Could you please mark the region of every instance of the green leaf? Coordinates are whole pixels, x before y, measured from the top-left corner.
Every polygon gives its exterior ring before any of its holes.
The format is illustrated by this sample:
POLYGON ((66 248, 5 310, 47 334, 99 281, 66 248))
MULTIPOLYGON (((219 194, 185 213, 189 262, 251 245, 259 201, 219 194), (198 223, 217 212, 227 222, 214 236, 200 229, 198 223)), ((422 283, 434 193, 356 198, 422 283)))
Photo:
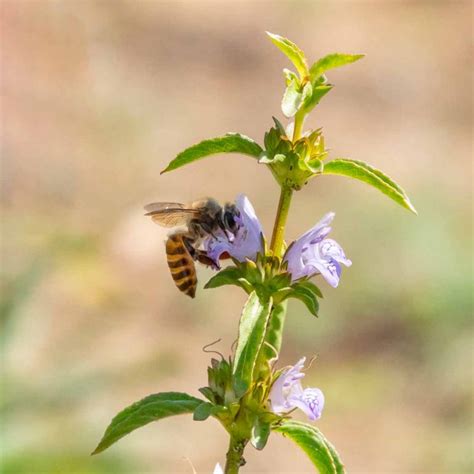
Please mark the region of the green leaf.
POLYGON ((265 344, 263 348, 264 356, 265 360, 273 359, 278 356, 281 348, 282 340, 282 336, 287 307, 287 301, 283 301, 272 308, 269 322, 265 338, 265 344))
POLYGON ((264 340, 266 327, 272 305, 272 299, 260 299, 254 290, 250 295, 243 309, 239 325, 239 333, 235 356, 233 369, 234 383, 234 390, 238 398, 242 396, 248 389, 252 383, 254 370, 258 354, 262 345, 264 340))
POLYGON ((247 292, 251 292, 252 288, 251 284, 244 278, 241 270, 236 267, 232 266, 224 269, 219 272, 215 275, 205 284, 204 289, 210 289, 220 287, 226 285, 234 285, 239 286, 247 292))
POLYGON ((223 153, 240 153, 258 158, 263 149, 254 140, 244 135, 236 133, 229 133, 221 137, 205 140, 183 151, 176 156, 161 173, 171 171, 200 159, 214 154, 223 153))
POLYGON ((307 82, 301 91, 298 82, 292 81, 287 87, 284 94, 282 101, 281 106, 283 113, 287 118, 291 118, 296 114, 303 104, 307 98, 311 96, 312 92, 312 88, 311 83, 307 82))
POLYGON ((257 450, 261 450, 266 446, 271 431, 270 422, 268 422, 259 417, 258 416, 253 427, 252 426, 251 439, 251 443, 257 450))
POLYGON ((127 407, 115 416, 106 430, 100 442, 92 454, 100 453, 117 441, 134 430, 154 421, 167 417, 187 413, 193 413, 196 408, 203 403, 203 401, 184 393, 176 392, 165 392, 151 395, 127 407))
POLYGON ((297 74, 292 71, 288 69, 285 68, 284 67, 283 72, 287 86, 291 84, 293 82, 299 83, 299 78, 297 74))
POLYGON ((283 420, 280 425, 276 426, 273 430, 281 433, 293 441, 306 453, 313 464, 318 470, 320 474, 345 474, 344 467, 338 455, 333 446, 329 443, 318 429, 310 425, 294 420, 283 420))
POLYGON ((304 303, 308 309, 314 316, 318 316, 319 304, 318 300, 315 293, 307 286, 296 283, 296 284, 292 286, 293 290, 289 296, 298 299, 304 303))
POLYGON ((323 74, 328 70, 340 67, 354 62, 364 57, 364 54, 358 54, 354 55, 350 54, 333 53, 325 56, 317 61, 311 66, 310 70, 310 74, 312 79, 316 79, 323 74))
POLYGON ((276 129, 279 131, 280 135, 280 136, 285 137, 287 136, 286 133, 284 126, 281 123, 276 117, 272 117, 273 120, 275 124, 276 129))
POLYGON ((193 415, 193 420, 196 421, 203 421, 207 419, 212 413, 214 405, 210 403, 206 402, 204 402, 195 408, 193 415))
MULTIPOLYGON (((330 452, 334 462, 336 469, 336 473, 339 474, 345 474, 345 469, 344 465, 337 452, 334 446, 324 437, 325 442, 327 447, 330 452)), ((323 436, 321 432, 320 431, 321 436, 323 436)))
POLYGON ((309 74, 307 62, 304 54, 302 50, 295 44, 286 38, 278 35, 267 32, 267 34, 271 40, 290 60, 292 62, 302 78, 306 77, 309 74))
POLYGON ((326 163, 322 174, 329 174, 347 176, 364 182, 378 189, 403 207, 417 214, 417 212, 403 189, 390 178, 380 171, 361 161, 346 159, 336 159, 326 163))
POLYGON ((300 287, 304 287, 311 291, 314 295, 320 298, 323 298, 323 295, 320 289, 315 284, 308 280, 302 280, 295 283, 300 287))
POLYGON ((203 395, 211 402, 215 404, 216 402, 216 398, 214 393, 211 388, 206 386, 207 387, 202 387, 197 390, 203 395))
POLYGON ((268 157, 267 153, 263 152, 259 160, 260 165, 261 164, 269 164, 281 162, 285 161, 286 157, 286 155, 282 154, 275 154, 272 158, 268 157))
POLYGON ((322 85, 313 87, 311 95, 307 97, 304 103, 304 110, 307 115, 334 86, 327 84, 329 85, 322 85))

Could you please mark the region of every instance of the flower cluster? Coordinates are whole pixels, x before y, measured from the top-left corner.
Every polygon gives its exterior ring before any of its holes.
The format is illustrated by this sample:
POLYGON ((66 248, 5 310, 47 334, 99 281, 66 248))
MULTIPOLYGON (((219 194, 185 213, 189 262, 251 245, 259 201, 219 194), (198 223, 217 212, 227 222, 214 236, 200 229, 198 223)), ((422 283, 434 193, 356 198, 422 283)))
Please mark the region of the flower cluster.
MULTIPOLYGON (((290 274, 293 281, 319 274, 333 287, 338 286, 342 271, 342 265, 350 266, 351 262, 345 255, 343 249, 335 240, 326 238, 331 230, 330 224, 336 215, 332 211, 323 217, 317 224, 290 245, 282 259, 287 265, 287 270, 290 274)), ((219 261, 222 255, 226 253, 240 262, 248 260, 255 261, 258 253, 263 251, 262 239, 263 233, 261 224, 249 199, 244 195, 239 195, 236 200, 236 206, 238 213, 236 220, 236 230, 234 234, 220 230, 206 238, 203 245, 208 257, 214 261, 216 268, 220 268, 219 261)))

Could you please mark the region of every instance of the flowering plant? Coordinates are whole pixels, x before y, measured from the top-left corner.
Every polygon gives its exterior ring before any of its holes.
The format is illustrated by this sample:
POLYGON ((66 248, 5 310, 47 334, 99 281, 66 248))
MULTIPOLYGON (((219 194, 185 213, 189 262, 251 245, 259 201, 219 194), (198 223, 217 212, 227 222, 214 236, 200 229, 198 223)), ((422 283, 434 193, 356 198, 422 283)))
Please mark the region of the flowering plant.
POLYGON ((319 275, 331 286, 338 287, 343 266, 349 267, 351 263, 338 243, 328 237, 335 214, 331 211, 298 239, 286 246, 284 233, 293 193, 303 188, 311 179, 333 174, 354 178, 373 186, 410 211, 417 213, 403 189, 385 174, 363 162, 344 158, 325 161, 328 155, 321 129, 303 131, 305 117, 333 87, 326 77, 327 71, 359 60, 364 55, 328 54, 309 67, 304 54, 295 44, 283 37, 268 33, 271 40, 292 62, 296 71, 284 69, 286 87, 281 104, 283 113, 291 121, 286 128, 275 117, 273 126, 264 136, 264 148, 247 136, 234 133, 201 142, 185 150, 169 163, 164 172, 171 171, 213 154, 234 152, 254 157, 257 163, 269 168, 280 187, 281 193, 270 243, 268 244, 253 206, 245 195, 238 196, 233 207, 235 211, 231 231, 224 226, 204 237, 200 251, 207 264, 219 271, 206 283, 205 288, 216 288, 226 285, 237 285, 249 295, 239 320, 237 344, 229 359, 212 359, 208 371, 208 385, 199 389, 204 399, 178 392, 164 392, 151 395, 126 408, 113 419, 94 452, 99 453, 135 429, 168 416, 191 413, 197 422, 212 417, 220 422, 230 437, 224 473, 237 473, 245 463, 243 453, 248 444, 259 450, 264 448, 271 433, 280 433, 294 441, 306 454, 319 472, 337 474, 345 472, 341 459, 333 446, 314 425, 293 420, 291 414, 296 409, 301 409, 312 423, 321 417, 325 401, 321 389, 302 386, 304 356, 292 367, 276 369, 280 348, 288 298, 299 299, 313 315, 318 315, 321 290, 310 280, 319 275), (233 264, 221 269, 221 259, 224 255, 232 258, 233 264))

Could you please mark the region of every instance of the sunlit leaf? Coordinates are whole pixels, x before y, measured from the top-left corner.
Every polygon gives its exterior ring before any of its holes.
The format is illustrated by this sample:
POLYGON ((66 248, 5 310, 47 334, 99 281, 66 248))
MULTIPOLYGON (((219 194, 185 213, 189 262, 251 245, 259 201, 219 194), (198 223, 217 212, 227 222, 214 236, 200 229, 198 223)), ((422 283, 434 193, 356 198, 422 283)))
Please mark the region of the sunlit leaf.
POLYGON ((337 68, 354 62, 364 57, 364 54, 358 54, 354 55, 350 54, 332 53, 334 54, 329 54, 320 59, 313 64, 310 69, 310 75, 312 79, 316 79, 327 71, 331 69, 337 68))
POLYGON ((216 274, 208 281, 204 287, 205 289, 209 289, 216 288, 226 285, 234 285, 239 286, 248 292, 251 292, 252 290, 251 284, 245 279, 242 272, 239 268, 231 266, 224 269, 220 271, 216 274))
POLYGON ((157 421, 166 417, 188 413, 193 413, 196 408, 203 403, 203 400, 198 399, 187 394, 178 392, 164 392, 162 393, 150 395, 128 407, 123 410, 115 416, 106 430, 100 442, 92 454, 96 454, 103 451, 120 439, 131 432, 153 421, 157 421))
POLYGON ((362 181, 378 189, 403 207, 417 214, 417 212, 403 189, 390 178, 380 171, 361 161, 346 159, 336 159, 324 164, 323 174, 329 174, 345 176, 362 181))
POLYGON ((306 101, 309 96, 310 98, 312 91, 312 87, 310 83, 306 83, 304 87, 300 91, 300 86, 293 80, 287 87, 283 96, 281 106, 284 114, 288 119, 294 116, 306 101))
POLYGON ((263 149, 254 140, 244 135, 236 133, 229 133, 221 137, 205 140, 185 150, 177 155, 162 172, 163 173, 174 170, 190 163, 208 156, 220 153, 238 153, 258 158, 263 149))
POLYGON ((307 62, 304 54, 302 50, 295 44, 286 38, 278 35, 267 32, 267 34, 271 40, 290 60, 292 62, 302 78, 307 76, 309 74, 307 62))
POLYGON ((320 101, 334 86, 328 84, 326 85, 321 85, 313 87, 311 95, 306 98, 304 102, 304 109, 305 113, 309 113, 320 101))
POLYGON ((305 452, 312 463, 318 470, 320 474, 345 474, 344 467, 335 449, 329 443, 318 429, 313 426, 294 420, 285 420, 273 430, 281 433, 293 441, 305 452))
POLYGON ((256 292, 252 292, 243 309, 239 325, 239 333, 234 362, 233 372, 234 382, 234 389, 238 397, 242 396, 248 389, 252 382, 254 370, 258 354, 263 343, 265 335, 265 330, 270 313, 272 303, 272 299, 260 299, 256 292))

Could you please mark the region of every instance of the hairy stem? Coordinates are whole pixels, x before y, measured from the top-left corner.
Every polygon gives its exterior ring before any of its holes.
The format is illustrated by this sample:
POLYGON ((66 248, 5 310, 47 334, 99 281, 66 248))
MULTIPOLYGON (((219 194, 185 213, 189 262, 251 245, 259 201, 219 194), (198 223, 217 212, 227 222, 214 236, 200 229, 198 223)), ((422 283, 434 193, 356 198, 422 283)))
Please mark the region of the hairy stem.
POLYGON ((243 453, 247 442, 244 440, 240 440, 235 437, 231 435, 229 444, 229 448, 226 457, 225 474, 238 474, 240 467, 244 465, 245 461, 243 457, 243 453))
POLYGON ((284 237, 285 229, 293 192, 291 188, 283 186, 282 185, 279 203, 274 225, 271 243, 271 249, 274 255, 278 257, 282 257, 284 249, 284 237))

